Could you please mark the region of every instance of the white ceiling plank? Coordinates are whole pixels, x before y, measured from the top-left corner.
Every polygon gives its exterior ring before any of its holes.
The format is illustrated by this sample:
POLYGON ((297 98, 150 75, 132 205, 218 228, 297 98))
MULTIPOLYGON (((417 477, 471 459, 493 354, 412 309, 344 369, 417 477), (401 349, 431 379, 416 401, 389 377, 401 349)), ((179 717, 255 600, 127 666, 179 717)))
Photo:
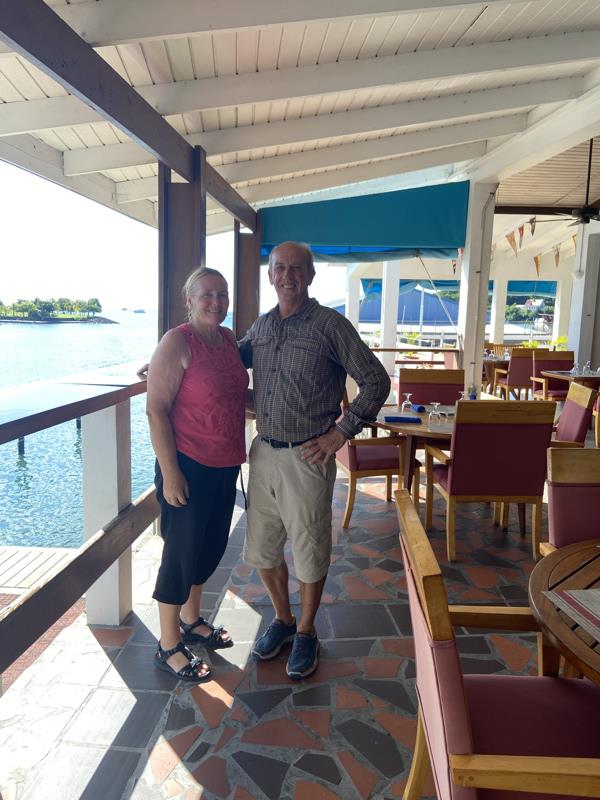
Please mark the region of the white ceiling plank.
POLYGON ((166 42, 166 47, 174 78, 175 81, 187 81, 195 79, 189 43, 189 39, 174 39, 166 42))
POLYGON ((113 46, 104 47, 98 48, 97 53, 127 82, 129 79, 120 54, 117 47, 113 46))
POLYGON ((189 43, 195 78, 202 79, 215 76, 215 70, 214 53, 212 36, 208 34, 197 36, 190 38, 189 43))
POLYGON ((27 68, 30 65, 23 59, 12 58, 2 62, 2 70, 4 75, 10 82, 26 100, 34 101, 41 99, 45 99, 45 94, 29 72, 27 68))
MULTIPOLYGON (((151 79, 154 84, 172 84, 174 78, 164 41, 147 41, 142 44, 142 48, 150 71, 151 79)), ((169 113, 178 113, 179 109, 169 113)), ((183 109, 187 111, 193 109, 183 109)))
MULTIPOLYGON (((335 115, 311 116, 300 119, 211 132, 186 137, 190 144, 201 144, 209 155, 249 150, 258 147, 282 145, 358 133, 445 122, 528 107, 534 97, 538 103, 565 101, 577 97, 581 91, 581 79, 565 79, 557 81, 542 82, 400 104, 347 112, 335 115)), ((153 159, 140 147, 130 142, 113 148, 92 148, 81 154, 66 154, 65 159, 65 174, 78 174, 128 165, 152 163, 153 159)), ((5 123, 2 116, 4 108, 0 105, 0 134, 5 123)))
POLYGON ((492 150, 456 176, 467 176, 475 181, 504 180, 569 148, 600 134, 600 80, 595 87, 590 89, 578 98, 562 106, 559 110, 539 121, 528 126, 527 130, 515 136, 508 142, 492 150))
POLYGON ((576 63, 580 61, 600 58, 600 31, 587 31, 573 34, 477 45, 466 48, 445 48, 440 50, 405 53, 401 55, 275 70, 247 75, 232 75, 189 82, 171 83, 139 88, 140 94, 162 115, 266 101, 272 101, 313 95, 330 94, 378 86, 411 83, 417 81, 449 78, 458 75, 482 74, 559 63, 576 63))
MULTIPOLYGON (((152 79, 145 55, 139 42, 117 46, 117 50, 123 64, 127 77, 128 82, 135 87, 142 85, 147 85, 151 83, 152 79)), ((187 78, 191 80, 194 76, 192 75, 187 78)))
MULTIPOLYGON (((433 151, 337 170, 326 171, 291 179, 271 182, 238 189, 238 193, 252 203, 333 187, 430 168, 431 167, 465 161, 485 152, 485 143, 480 142, 439 149, 433 151)), ((118 198, 119 203, 126 204, 146 198, 156 198, 158 190, 157 179, 150 178, 126 182, 117 186, 118 198)))
POLYGON ((305 0, 301 3, 284 3, 279 0, 230 0, 226 3, 214 0, 199 3, 195 0, 170 0, 168 4, 161 0, 100 0, 100 2, 84 2, 75 4, 54 6, 54 10, 86 41, 93 46, 112 45, 161 39, 193 36, 206 32, 231 31, 321 20, 398 15, 418 11, 467 7, 481 8, 495 4, 504 5, 504 0, 461 0, 370 0, 369 4, 361 0, 305 0))
POLYGON ((256 72, 258 65, 259 30, 250 30, 248 31, 242 31, 236 34, 237 42, 237 62, 236 71, 240 74, 248 74, 256 72))
POLYGON ((260 30, 259 37, 259 44, 257 58, 259 72, 267 70, 269 71, 276 69, 279 55, 283 30, 282 26, 270 26, 260 30))
POLYGON ((25 101, 5 103, 0 106, 0 135, 4 136, 24 133, 70 125, 102 121, 102 117, 96 112, 73 95, 65 95, 61 97, 44 98, 36 101, 25 101))

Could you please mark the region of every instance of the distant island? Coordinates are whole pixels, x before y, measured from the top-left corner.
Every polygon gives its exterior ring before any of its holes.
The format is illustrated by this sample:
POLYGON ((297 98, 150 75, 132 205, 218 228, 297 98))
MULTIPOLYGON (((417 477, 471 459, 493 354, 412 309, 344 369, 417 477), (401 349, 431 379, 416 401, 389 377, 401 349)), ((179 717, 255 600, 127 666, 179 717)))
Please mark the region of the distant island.
POLYGON ((76 322, 101 323, 116 324, 113 320, 97 316, 103 310, 100 301, 96 298, 91 298, 87 300, 73 300, 65 297, 56 299, 46 299, 36 298, 32 300, 20 299, 10 305, 6 305, 0 301, 0 322, 43 322, 47 323, 76 322))

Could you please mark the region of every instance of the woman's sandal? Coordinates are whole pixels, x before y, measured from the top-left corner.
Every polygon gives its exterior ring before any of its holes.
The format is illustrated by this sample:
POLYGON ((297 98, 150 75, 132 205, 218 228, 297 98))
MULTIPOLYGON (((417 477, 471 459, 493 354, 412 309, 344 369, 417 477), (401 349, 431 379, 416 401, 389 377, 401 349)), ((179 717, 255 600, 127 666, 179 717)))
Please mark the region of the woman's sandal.
POLYGON ((181 680, 197 683, 201 683, 212 680, 212 673, 210 669, 205 673, 200 673, 197 671, 206 665, 203 660, 193 655, 187 647, 180 641, 175 647, 165 651, 161 646, 159 641, 157 653, 155 655, 155 663, 156 667, 164 671, 168 672, 173 676, 181 680), (179 652, 183 653, 187 658, 189 663, 178 671, 176 670, 167 663, 168 658, 179 652))
POLYGON ((222 625, 216 627, 200 616, 194 623, 185 623, 180 619, 179 623, 182 634, 183 641, 188 644, 201 644, 212 649, 224 649, 232 647, 234 644, 233 639, 223 640, 224 626, 222 625), (208 636, 193 632, 193 629, 203 624, 211 630, 208 636))

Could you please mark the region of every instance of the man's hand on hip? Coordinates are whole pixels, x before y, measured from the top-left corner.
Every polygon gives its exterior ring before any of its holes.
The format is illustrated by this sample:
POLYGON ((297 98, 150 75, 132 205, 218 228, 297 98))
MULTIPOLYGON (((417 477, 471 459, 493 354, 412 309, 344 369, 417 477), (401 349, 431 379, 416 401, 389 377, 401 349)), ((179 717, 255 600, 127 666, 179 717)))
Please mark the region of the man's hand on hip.
POLYGON ((332 427, 329 431, 322 435, 306 442, 300 446, 301 458, 311 465, 321 461, 326 465, 331 457, 343 446, 346 441, 344 436, 336 427, 332 427))

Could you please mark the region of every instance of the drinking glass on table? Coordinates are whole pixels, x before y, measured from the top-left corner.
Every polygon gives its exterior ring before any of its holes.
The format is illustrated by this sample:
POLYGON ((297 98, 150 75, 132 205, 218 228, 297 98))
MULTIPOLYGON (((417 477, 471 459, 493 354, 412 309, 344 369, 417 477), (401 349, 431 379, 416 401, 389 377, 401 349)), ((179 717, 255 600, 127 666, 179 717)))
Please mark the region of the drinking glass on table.
POLYGON ((577 362, 575 362, 570 372, 571 375, 577 375, 579 372, 579 366, 577 362))
POLYGON ((402 414, 403 412, 412 410, 412 406, 411 397, 412 393, 403 393, 405 400, 402 402, 401 409, 402 414))
POLYGON ((440 402, 431 402, 432 409, 429 414, 428 419, 430 425, 437 424, 441 424, 442 420, 442 416, 439 410, 440 402))
POLYGON ((586 361, 583 368, 583 374, 586 375, 590 374, 591 370, 591 363, 590 361, 586 361))

